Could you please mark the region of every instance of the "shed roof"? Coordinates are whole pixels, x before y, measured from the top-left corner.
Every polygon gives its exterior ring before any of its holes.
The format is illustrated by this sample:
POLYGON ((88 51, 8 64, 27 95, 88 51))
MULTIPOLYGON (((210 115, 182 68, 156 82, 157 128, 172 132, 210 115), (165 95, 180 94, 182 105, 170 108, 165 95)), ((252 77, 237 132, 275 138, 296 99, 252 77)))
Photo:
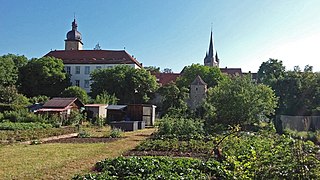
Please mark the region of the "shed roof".
POLYGON ((73 103, 75 103, 79 105, 80 106, 84 106, 84 105, 81 101, 74 97, 75 98, 64 98, 56 97, 51 99, 43 105, 43 109, 54 108, 64 108, 71 105, 73 103))
POLYGON ((127 105, 110 105, 106 108, 109 110, 121 110, 127 107, 127 105))

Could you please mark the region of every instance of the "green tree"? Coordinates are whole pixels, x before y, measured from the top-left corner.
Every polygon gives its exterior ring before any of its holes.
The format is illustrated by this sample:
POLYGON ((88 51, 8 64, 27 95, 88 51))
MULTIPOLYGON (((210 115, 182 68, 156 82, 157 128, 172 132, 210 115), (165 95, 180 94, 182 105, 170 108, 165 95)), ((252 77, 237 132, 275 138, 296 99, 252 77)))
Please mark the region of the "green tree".
POLYGON ((148 67, 143 67, 144 69, 152 73, 160 73, 160 67, 152 66, 146 66, 148 67))
POLYGON ((64 71, 64 66, 62 60, 56 58, 50 57, 41 57, 43 58, 36 59, 36 58, 29 61, 27 65, 23 66, 20 71, 19 77, 19 81, 21 85, 20 90, 21 92, 29 97, 37 96, 39 95, 43 95, 51 97, 60 95, 60 94, 70 83, 69 78, 64 71))
POLYGON ((179 88, 175 83, 172 82, 168 84, 164 86, 163 86, 159 89, 159 93, 161 96, 161 106, 163 114, 169 114, 173 112, 174 111, 175 113, 184 114, 187 110, 188 107, 187 106, 186 100, 189 98, 188 89, 184 87, 179 88))
POLYGON ((100 94, 98 94, 94 100, 94 103, 99 104, 108 104, 113 105, 117 104, 117 103, 119 99, 113 94, 114 95, 110 95, 105 91, 104 91, 100 94))
POLYGON ((283 66, 283 64, 281 60, 275 59, 270 58, 268 61, 262 63, 259 68, 258 73, 258 81, 259 83, 263 83, 267 85, 273 86, 273 83, 278 79, 284 76, 285 72, 285 66, 283 66))
POLYGON ((251 124, 259 121, 260 119, 272 114, 273 114, 277 104, 277 99, 272 89, 262 84, 257 85, 252 82, 250 77, 237 77, 220 82, 215 88, 209 88, 208 98, 206 103, 213 106, 207 106, 216 111, 216 118, 214 121, 210 120, 212 122, 231 125, 238 125, 251 124))
POLYGON ((23 95, 18 93, 18 92, 15 86, 4 86, 0 85, 0 103, 5 104, 11 104, 23 106, 29 104, 29 100, 23 95))
POLYGON ((7 55, 0 56, 0 85, 9 86, 17 85, 16 84, 18 78, 19 70, 19 69, 24 66, 27 62, 27 58, 24 56, 20 56, 11 54, 7 54, 7 55))
POLYGON ((18 72, 12 59, 4 57, 0 57, 0 85, 6 86, 10 86, 15 85, 18 78, 18 72))
POLYGON ((191 66, 187 66, 183 69, 182 74, 177 80, 177 82, 176 82, 179 87, 187 87, 187 89, 197 76, 198 74, 208 85, 208 87, 212 87, 217 85, 218 83, 226 78, 226 76, 222 74, 219 68, 217 67, 213 67, 205 66, 198 64, 192 64, 191 66))
POLYGON ((150 98, 156 91, 158 87, 157 85, 156 78, 144 69, 136 69, 132 67, 125 65, 119 65, 121 66, 116 66, 112 68, 106 69, 102 69, 91 72, 91 78, 94 82, 91 84, 92 96, 94 97, 106 91, 110 94, 114 94, 118 98, 120 103, 143 103, 147 102, 150 98))
POLYGON ((77 86, 71 86, 67 88, 62 92, 62 97, 75 97, 77 98, 82 102, 86 104, 88 101, 88 97, 87 92, 83 89, 77 86))

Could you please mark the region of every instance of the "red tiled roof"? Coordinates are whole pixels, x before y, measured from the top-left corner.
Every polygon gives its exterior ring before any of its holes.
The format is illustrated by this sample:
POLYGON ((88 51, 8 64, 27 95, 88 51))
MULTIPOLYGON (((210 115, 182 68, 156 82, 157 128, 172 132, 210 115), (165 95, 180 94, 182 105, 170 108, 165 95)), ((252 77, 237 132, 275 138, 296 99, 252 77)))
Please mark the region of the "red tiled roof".
POLYGON ((57 50, 53 51, 50 51, 47 55, 46 53, 45 57, 49 57, 49 56, 61 59, 63 60, 64 64, 135 64, 140 67, 142 67, 141 63, 140 63, 134 58, 125 51, 123 50, 115 51, 117 50, 57 50))
POLYGON ((242 74, 242 72, 241 68, 220 68, 221 72, 229 75, 240 75, 241 77, 242 74))
POLYGON ((76 101, 78 101, 77 104, 78 102, 81 106, 85 106, 76 98, 53 98, 51 99, 47 102, 44 104, 42 108, 44 109, 55 108, 64 108, 68 106, 69 106, 76 101))
POLYGON ((180 73, 152 73, 155 77, 156 75, 157 82, 162 85, 165 85, 171 82, 177 81, 176 80, 180 75, 180 73))

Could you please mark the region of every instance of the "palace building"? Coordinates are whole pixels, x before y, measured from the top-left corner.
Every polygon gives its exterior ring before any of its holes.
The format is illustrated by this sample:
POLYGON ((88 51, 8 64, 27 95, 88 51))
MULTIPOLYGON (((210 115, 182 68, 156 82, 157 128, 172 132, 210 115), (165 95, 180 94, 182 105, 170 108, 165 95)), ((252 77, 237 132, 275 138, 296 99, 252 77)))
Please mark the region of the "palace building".
POLYGON ((53 57, 58 58, 62 60, 65 66, 65 71, 71 75, 71 80, 72 85, 78 86, 82 88, 88 92, 90 92, 90 83, 91 85, 90 77, 90 73, 96 69, 105 68, 111 68, 117 65, 127 65, 138 69, 142 68, 142 64, 135 58, 124 50, 103 50, 99 49, 89 50, 83 50, 82 34, 77 30, 78 25, 75 18, 72 23, 72 29, 67 33, 65 43, 65 50, 57 50, 51 51, 44 56, 49 57, 53 57))

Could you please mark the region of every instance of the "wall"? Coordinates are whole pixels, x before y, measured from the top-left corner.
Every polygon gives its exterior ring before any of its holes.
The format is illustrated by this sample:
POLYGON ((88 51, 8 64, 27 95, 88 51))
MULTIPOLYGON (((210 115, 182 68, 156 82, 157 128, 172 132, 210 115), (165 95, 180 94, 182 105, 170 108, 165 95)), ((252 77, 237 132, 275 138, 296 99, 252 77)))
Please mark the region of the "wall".
POLYGON ((320 116, 292 116, 281 115, 277 116, 277 119, 282 121, 282 125, 283 129, 287 129, 286 128, 293 130, 301 131, 316 130, 320 129, 320 116))

